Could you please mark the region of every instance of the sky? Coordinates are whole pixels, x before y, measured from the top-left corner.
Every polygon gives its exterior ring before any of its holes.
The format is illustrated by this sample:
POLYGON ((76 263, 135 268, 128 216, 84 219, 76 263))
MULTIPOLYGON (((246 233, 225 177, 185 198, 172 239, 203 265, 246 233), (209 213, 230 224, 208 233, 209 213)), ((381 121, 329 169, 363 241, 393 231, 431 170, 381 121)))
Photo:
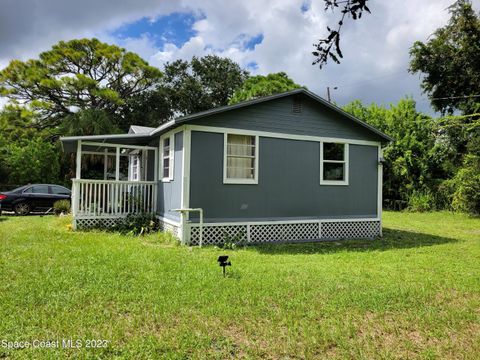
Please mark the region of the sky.
MULTIPOLYGON (((105 42, 117 44, 140 55, 152 65, 162 68, 164 62, 212 54, 230 58, 255 75, 284 71, 295 81, 321 96, 326 97, 326 88, 330 86, 332 100, 341 105, 359 98, 364 103, 388 104, 397 102, 403 97, 410 96, 415 99, 419 110, 432 114, 427 98, 421 92, 419 75, 408 74, 409 49, 416 40, 425 42, 435 29, 446 24, 449 17, 447 8, 454 0, 370 0, 368 5, 372 14, 365 14, 359 21, 348 21, 343 29, 341 42, 344 58, 340 65, 330 63, 322 69, 312 65, 313 44, 325 35, 327 25, 335 25, 341 13, 324 10, 323 0, 203 0, 114 0, 1 0, 0 5, 0 68, 6 67, 11 59, 25 60, 38 57, 39 53, 47 50, 58 41, 76 38, 95 37, 105 42)), ((480 10, 480 0, 473 0, 475 11, 480 10)))

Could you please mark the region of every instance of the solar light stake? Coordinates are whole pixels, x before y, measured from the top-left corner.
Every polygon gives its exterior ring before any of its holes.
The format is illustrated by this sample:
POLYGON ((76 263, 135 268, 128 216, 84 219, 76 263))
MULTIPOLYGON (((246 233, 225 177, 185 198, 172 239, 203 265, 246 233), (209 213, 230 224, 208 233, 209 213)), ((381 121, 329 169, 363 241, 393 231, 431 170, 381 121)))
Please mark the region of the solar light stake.
POLYGON ((226 266, 231 266, 231 262, 229 261, 227 261, 229 257, 225 255, 218 257, 217 261, 219 264, 223 269, 223 275, 225 278, 226 274, 226 266))

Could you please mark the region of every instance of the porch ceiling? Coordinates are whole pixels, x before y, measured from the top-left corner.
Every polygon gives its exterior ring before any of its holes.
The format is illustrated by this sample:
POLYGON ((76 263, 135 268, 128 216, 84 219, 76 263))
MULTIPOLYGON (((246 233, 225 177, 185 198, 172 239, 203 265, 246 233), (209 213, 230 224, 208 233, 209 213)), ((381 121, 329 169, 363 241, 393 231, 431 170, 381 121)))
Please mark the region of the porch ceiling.
MULTIPOLYGON (((64 152, 69 153, 75 153, 77 150, 77 144, 79 140, 87 142, 103 143, 110 144, 130 145, 143 146, 147 146, 151 143, 153 139, 147 134, 121 134, 117 135, 97 135, 89 136, 67 137, 61 137, 60 139, 62 143, 64 152)), ((95 151, 96 150, 102 149, 102 145, 93 145, 95 146, 84 144, 83 150, 95 151)))

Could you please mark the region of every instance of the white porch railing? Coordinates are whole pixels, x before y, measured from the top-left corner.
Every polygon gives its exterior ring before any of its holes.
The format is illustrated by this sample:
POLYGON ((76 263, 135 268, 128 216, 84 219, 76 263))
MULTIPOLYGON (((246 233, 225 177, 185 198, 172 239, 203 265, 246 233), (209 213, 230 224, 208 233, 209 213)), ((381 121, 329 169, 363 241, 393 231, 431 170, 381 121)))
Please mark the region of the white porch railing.
POLYGON ((132 213, 153 213, 156 211, 157 193, 157 183, 154 181, 125 181, 103 180, 77 179, 72 179, 73 185, 72 190, 72 210, 74 219, 83 218, 107 218, 122 217, 132 213))

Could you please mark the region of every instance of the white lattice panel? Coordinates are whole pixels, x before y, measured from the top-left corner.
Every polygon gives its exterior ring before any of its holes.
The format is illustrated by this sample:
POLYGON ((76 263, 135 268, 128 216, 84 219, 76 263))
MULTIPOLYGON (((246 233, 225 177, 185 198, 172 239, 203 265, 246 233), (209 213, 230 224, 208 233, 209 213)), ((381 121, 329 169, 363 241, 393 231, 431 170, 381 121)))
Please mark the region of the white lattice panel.
POLYGON ((319 223, 287 223, 285 224, 269 224, 251 225, 250 230, 251 242, 268 242, 283 241, 306 240, 313 240, 319 238, 319 223))
MULTIPOLYGON (((205 224, 203 227, 203 244, 208 245, 218 245, 223 243, 227 240, 237 242, 259 243, 268 242, 323 240, 373 238, 380 236, 380 221, 364 220, 366 221, 317 222, 299 223, 252 224, 226 225, 213 225, 205 224)), ((198 245, 199 241, 199 229, 198 224, 190 224, 190 245, 198 245)))
POLYGON ((347 239, 370 238, 374 238, 380 236, 380 221, 352 221, 348 222, 346 221, 344 222, 322 222, 321 229, 322 239, 347 239))
POLYGON ((82 230, 86 230, 96 228, 109 228, 115 226, 117 222, 121 219, 119 218, 80 218, 74 220, 76 224, 77 229, 82 230))
MULTIPOLYGON (((224 243, 226 240, 236 242, 247 241, 247 225, 218 225, 210 226, 206 225, 208 226, 203 226, 202 237, 202 244, 207 245, 216 245, 224 243)), ((190 241, 190 245, 199 245, 199 233, 200 233, 198 225, 191 225, 190 241)))

